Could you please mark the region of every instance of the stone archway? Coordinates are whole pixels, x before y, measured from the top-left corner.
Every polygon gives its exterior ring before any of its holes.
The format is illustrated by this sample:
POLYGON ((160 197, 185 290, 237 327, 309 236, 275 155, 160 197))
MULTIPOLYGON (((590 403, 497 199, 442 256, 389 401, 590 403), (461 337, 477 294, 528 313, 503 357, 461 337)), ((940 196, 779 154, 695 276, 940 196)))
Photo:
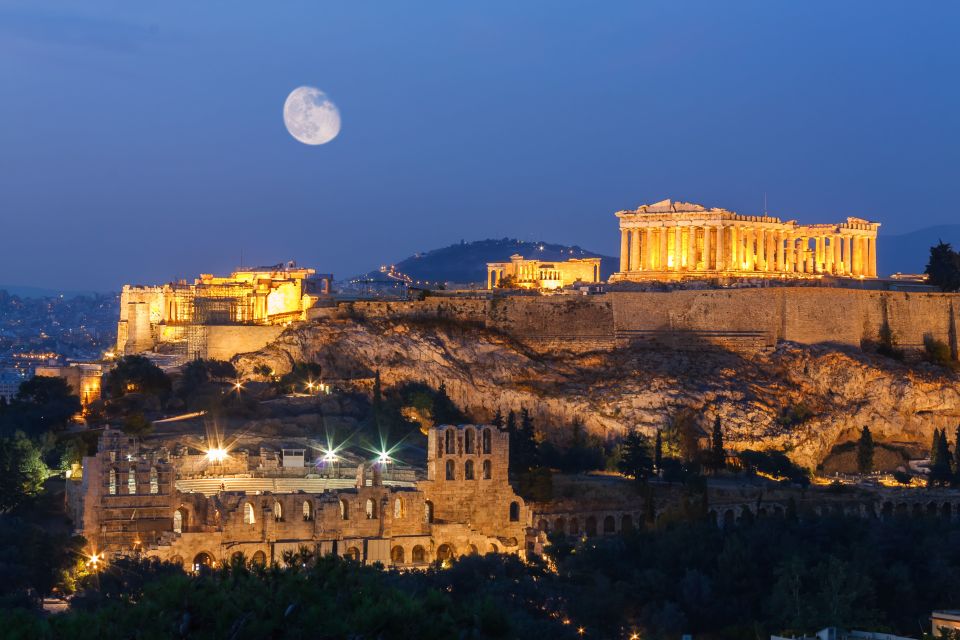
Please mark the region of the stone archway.
POLYGON ((436 559, 441 562, 445 562, 454 559, 455 555, 455 549, 451 544, 445 543, 437 547, 436 559))
POLYGON ((205 569, 211 569, 214 565, 214 558, 209 552, 201 551, 193 558, 192 568, 194 572, 199 572, 205 569))

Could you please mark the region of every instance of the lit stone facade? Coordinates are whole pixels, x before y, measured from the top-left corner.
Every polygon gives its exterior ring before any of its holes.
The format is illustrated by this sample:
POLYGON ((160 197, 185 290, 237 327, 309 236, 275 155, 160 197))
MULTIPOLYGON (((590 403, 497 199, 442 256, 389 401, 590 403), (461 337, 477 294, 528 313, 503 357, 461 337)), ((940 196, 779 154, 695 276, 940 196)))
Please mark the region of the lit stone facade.
MULTIPOLYGON (((122 356, 152 350, 162 343, 188 342, 200 333, 190 328, 216 325, 277 326, 304 319, 307 310, 315 305, 320 298, 331 293, 332 275, 315 273, 313 269, 299 267, 294 262, 267 267, 236 270, 226 277, 202 274, 191 283, 183 281, 156 286, 124 285, 121 295, 116 352, 122 356)), ((189 353, 194 357, 206 357, 206 353, 189 353)))
POLYGON ((575 258, 565 261, 542 261, 534 259, 526 259, 517 253, 510 257, 510 262, 487 263, 487 288, 492 289, 506 284, 505 279, 515 288, 532 289, 557 289, 578 282, 586 284, 600 282, 600 258, 575 258))
POLYGON ((96 551, 125 555, 141 554, 182 563, 187 567, 229 560, 241 554, 249 561, 282 563, 284 553, 305 547, 314 552, 352 557, 366 563, 380 562, 387 566, 411 567, 466 554, 496 552, 524 554, 535 542, 530 510, 508 483, 509 435, 492 426, 450 425, 431 428, 428 438, 427 478, 417 481, 409 474, 398 482, 391 469, 381 473, 379 465, 369 463, 358 466, 355 481, 320 477, 315 467, 283 468, 261 454, 256 462, 238 454, 225 462, 198 466, 198 455, 172 455, 164 449, 144 451, 137 440, 114 430, 105 430, 96 456, 83 459, 83 468, 72 474, 67 491, 68 505, 77 533, 84 535, 96 551))
POLYGON ((99 399, 101 395, 101 378, 111 366, 100 363, 72 363, 63 365, 40 365, 35 368, 35 375, 42 376, 63 378, 69 386, 72 392, 80 398, 82 407, 86 408, 93 402, 99 399))
POLYGON ((610 281, 653 280, 674 280, 686 278, 725 277, 807 278, 827 275, 874 279, 877 275, 877 232, 880 224, 849 216, 844 223, 803 225, 769 216, 748 216, 717 208, 706 208, 701 205, 664 200, 635 210, 617 212, 621 236, 620 267, 610 281))

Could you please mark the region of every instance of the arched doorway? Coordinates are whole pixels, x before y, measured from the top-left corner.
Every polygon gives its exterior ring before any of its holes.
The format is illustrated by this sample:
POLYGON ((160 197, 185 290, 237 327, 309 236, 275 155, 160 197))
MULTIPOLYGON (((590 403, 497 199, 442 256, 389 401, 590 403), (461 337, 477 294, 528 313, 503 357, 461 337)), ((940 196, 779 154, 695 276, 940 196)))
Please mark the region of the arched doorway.
POLYGON ((251 560, 251 564, 257 566, 262 567, 266 565, 266 555, 264 551, 258 549, 253 555, 251 560))
POLYGON ((204 552, 200 552, 195 556, 192 565, 193 572, 199 572, 202 570, 212 568, 214 564, 214 560, 211 554, 204 552))
POLYGON ((585 531, 586 535, 591 537, 597 535, 597 522, 595 517, 591 516, 586 519, 585 524, 585 531))
POLYGON ((399 546, 394 546, 391 550, 391 560, 394 564, 399 565, 404 563, 405 555, 403 547, 398 545, 399 546))
POLYGON ((231 566, 243 566, 245 563, 245 557, 242 551, 236 551, 231 556, 231 566))
POLYGON ((171 557, 170 556, 169 563, 173 564, 182 568, 183 566, 183 559, 180 555, 175 555, 171 557))
POLYGON ((477 546, 473 544, 469 544, 467 550, 467 554, 473 556, 479 555, 479 552, 477 546))
POLYGON ((424 547, 420 545, 415 545, 412 550, 411 557, 412 562, 416 564, 423 564, 426 560, 426 555, 424 547))
POLYGON ((510 503, 509 510, 509 519, 511 522, 515 522, 519 521, 520 515, 520 511, 519 504, 515 501, 510 503))
POLYGON ((603 534, 612 534, 616 532, 615 520, 612 515, 609 515, 604 518, 603 523, 603 534))
POLYGON ((356 547, 350 547, 345 551, 344 557, 351 560, 359 562, 360 558, 360 550, 356 547))
POLYGON ((455 555, 455 551, 451 544, 444 543, 438 547, 436 556, 438 561, 443 562, 447 562, 453 559, 455 555))

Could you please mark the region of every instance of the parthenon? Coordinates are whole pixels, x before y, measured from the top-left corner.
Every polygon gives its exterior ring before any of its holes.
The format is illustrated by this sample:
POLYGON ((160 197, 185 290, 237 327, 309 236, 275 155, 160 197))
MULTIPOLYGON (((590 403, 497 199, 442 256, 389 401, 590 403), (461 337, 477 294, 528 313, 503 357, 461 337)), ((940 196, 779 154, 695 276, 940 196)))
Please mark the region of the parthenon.
POLYGON ((668 199, 632 210, 617 211, 621 236, 620 268, 610 281, 653 280, 673 280, 695 277, 738 277, 813 278, 825 275, 860 278, 877 278, 877 231, 881 224, 850 216, 843 223, 802 225, 793 220, 783 222, 777 217, 742 215, 720 208, 708 208, 697 204, 672 201, 668 199))

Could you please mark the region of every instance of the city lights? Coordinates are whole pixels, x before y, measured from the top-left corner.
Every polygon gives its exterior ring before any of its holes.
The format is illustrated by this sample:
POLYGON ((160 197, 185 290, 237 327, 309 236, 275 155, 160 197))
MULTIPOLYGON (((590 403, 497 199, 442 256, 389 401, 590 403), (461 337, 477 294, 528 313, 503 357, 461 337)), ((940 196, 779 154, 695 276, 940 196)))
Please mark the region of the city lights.
POLYGON ((225 461, 228 457, 228 451, 221 447, 210 448, 206 453, 206 456, 209 461, 216 463, 221 463, 225 461))

